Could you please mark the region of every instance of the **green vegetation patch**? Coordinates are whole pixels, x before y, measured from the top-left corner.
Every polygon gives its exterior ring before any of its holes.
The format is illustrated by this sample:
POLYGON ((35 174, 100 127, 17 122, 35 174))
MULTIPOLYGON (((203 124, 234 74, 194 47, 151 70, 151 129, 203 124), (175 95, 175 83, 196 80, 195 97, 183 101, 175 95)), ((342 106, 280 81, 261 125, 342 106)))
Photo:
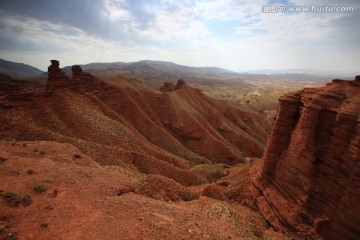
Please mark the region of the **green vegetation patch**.
POLYGON ((38 193, 41 193, 46 191, 47 189, 47 187, 43 185, 38 185, 34 187, 33 190, 38 193))
POLYGON ((6 192, 2 194, 2 198, 11 204, 15 206, 17 206, 20 204, 27 206, 31 204, 32 202, 32 198, 30 195, 26 194, 21 197, 21 196, 13 192, 6 192))

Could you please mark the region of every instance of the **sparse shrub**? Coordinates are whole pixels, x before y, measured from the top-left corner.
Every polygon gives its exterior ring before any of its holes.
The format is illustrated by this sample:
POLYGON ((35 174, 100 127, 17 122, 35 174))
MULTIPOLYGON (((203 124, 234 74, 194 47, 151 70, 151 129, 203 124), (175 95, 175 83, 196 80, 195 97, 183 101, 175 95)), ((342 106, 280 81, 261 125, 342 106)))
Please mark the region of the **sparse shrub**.
POLYGON ((39 151, 36 147, 33 151, 34 152, 38 152, 39 151))
POLYGON ((187 201, 191 201, 195 199, 198 199, 200 195, 200 193, 192 192, 187 192, 186 195, 185 193, 183 197, 182 195, 182 200, 187 201))
POLYGON ((46 191, 47 189, 47 187, 43 185, 38 185, 34 187, 33 190, 38 193, 41 193, 46 191))
POLYGON ((16 233, 10 233, 6 235, 2 240, 18 240, 18 234, 16 233))
POLYGON ((21 200, 22 204, 25 206, 27 206, 31 204, 32 202, 32 197, 29 195, 27 194, 23 196, 21 200))
POLYGON ((81 155, 77 154, 74 154, 73 157, 75 159, 81 159, 81 155))
MULTIPOLYGON (((5 215, 4 217, 4 215, 0 215, 0 237, 1 235, 1 234, 5 234, 9 232, 10 225, 9 221, 9 217, 5 215)), ((1 239, 3 239, 2 237, 1 239)))
POLYGON ((31 204, 32 202, 32 198, 31 196, 27 194, 22 197, 21 197, 15 193, 11 192, 6 192, 2 194, 2 197, 6 200, 12 204, 17 206, 18 205, 21 203, 25 206, 27 206, 31 204))
POLYGON ((13 199, 18 195, 12 192, 6 192, 2 194, 2 197, 6 199, 13 199))
POLYGON ((39 225, 44 228, 48 227, 48 223, 46 222, 44 222, 39 225))
POLYGON ((2 194, 2 197, 9 202, 14 205, 18 205, 21 201, 21 197, 16 194, 17 193, 10 192, 6 192, 2 194))
POLYGON ((56 197, 58 195, 59 191, 56 187, 53 191, 53 196, 56 197))
POLYGON ((44 208, 47 210, 53 210, 56 208, 54 206, 50 205, 49 205, 44 208))
POLYGON ((31 169, 28 169, 27 172, 28 175, 32 175, 35 174, 35 170, 31 169))
POLYGON ((40 156, 44 156, 45 155, 45 151, 40 151, 39 154, 40 156))

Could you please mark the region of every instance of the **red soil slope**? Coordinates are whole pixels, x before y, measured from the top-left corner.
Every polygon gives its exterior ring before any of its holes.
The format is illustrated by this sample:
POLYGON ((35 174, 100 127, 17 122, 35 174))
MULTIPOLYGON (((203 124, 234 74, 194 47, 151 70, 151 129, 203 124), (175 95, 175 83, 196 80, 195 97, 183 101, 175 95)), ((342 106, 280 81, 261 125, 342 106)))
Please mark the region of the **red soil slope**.
POLYGON ((184 83, 178 85, 176 91, 165 93, 153 89, 144 84, 123 78, 101 80, 81 71, 75 66, 72 79, 68 77, 59 69, 58 62, 54 61, 53 65, 49 67, 49 78, 47 90, 34 92, 3 91, 2 96, 0 138, 5 139, 28 140, 46 140, 71 143, 93 158, 100 164, 121 166, 126 169, 148 174, 160 174, 185 186, 196 185, 213 180, 226 174, 223 164, 232 164, 244 162, 246 156, 261 156, 270 124, 258 114, 244 111, 229 103, 209 98, 196 89, 191 88, 184 83))
POLYGON ((245 111, 226 102, 212 99, 181 81, 168 92, 157 91, 137 81, 119 77, 98 79, 82 71, 80 67, 74 65, 72 78, 65 75, 59 67, 59 62, 54 60, 49 68, 49 78, 46 89, 39 89, 35 91, 21 91, 15 88, 3 88, 0 92, 0 239, 53 239, 276 239, 288 239, 281 234, 273 231, 261 215, 238 203, 244 200, 237 190, 251 182, 235 179, 244 172, 243 165, 248 170, 248 156, 261 156, 270 124, 260 115, 245 111))
MULTIPOLYGON (((174 202, 160 198, 160 191, 153 199, 140 194, 141 190, 138 182, 146 182, 150 176, 160 180, 161 176, 149 175, 143 181, 141 177, 123 175, 119 168, 98 165, 92 158, 87 156, 79 149, 68 143, 60 143, 44 141, 18 142, 6 142, 2 141, 0 147, 0 239, 39 240, 58 239, 56 240, 101 239, 114 240, 118 239, 131 240, 146 239, 150 240, 165 239, 207 239, 211 240, 220 239, 288 239, 281 234, 272 231, 260 215, 243 206, 203 196, 192 201, 180 201, 174 202)), ((171 187, 175 192, 176 188, 171 187)))
POLYGON ((360 115, 360 78, 352 81, 335 80, 323 88, 306 89, 283 96, 280 100, 280 104, 275 122, 263 157, 263 161, 253 178, 257 191, 257 205, 268 221, 279 228, 285 225, 306 235, 314 231, 329 239, 360 239, 360 233, 360 115))

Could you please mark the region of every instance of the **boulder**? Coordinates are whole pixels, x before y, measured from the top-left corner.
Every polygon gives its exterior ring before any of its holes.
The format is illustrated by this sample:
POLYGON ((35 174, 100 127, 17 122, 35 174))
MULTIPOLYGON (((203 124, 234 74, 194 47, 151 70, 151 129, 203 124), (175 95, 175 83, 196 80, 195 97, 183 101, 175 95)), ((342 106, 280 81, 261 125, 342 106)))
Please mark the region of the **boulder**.
POLYGON ((185 81, 181 79, 180 78, 177 82, 176 86, 175 86, 174 90, 180 89, 182 86, 186 85, 185 81))
POLYGON ((78 65, 73 65, 71 69, 73 74, 75 75, 79 73, 83 72, 81 67, 78 65))
POLYGON ((90 77, 93 76, 89 73, 85 72, 83 72, 82 68, 78 65, 73 65, 71 69, 72 71, 73 76, 76 77, 90 77))

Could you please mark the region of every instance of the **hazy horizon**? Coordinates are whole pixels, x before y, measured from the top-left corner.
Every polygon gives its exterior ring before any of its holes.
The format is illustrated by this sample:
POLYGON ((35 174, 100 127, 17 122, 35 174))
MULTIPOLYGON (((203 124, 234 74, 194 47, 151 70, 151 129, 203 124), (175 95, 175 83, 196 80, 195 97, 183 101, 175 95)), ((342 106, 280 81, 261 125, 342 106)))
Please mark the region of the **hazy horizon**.
POLYGON ((133 62, 146 59, 158 61, 168 61, 183 65, 198 67, 219 67, 238 72, 244 72, 262 69, 278 71, 284 69, 308 69, 312 70, 351 73, 358 71, 360 64, 360 49, 357 45, 360 41, 360 2, 355 0, 312 0, 279 0, 261 1, 239 0, 185 1, 178 2, 170 0, 154 1, 135 0, 53 1, 35 0, 31 1, 11 0, 0 1, 0 58, 11 61, 25 63, 46 71, 50 59, 59 59, 62 66, 95 62, 133 62), (349 6, 355 9, 350 12, 303 12, 291 13, 287 11, 275 13, 264 13, 264 7, 277 3, 286 6, 349 6))

